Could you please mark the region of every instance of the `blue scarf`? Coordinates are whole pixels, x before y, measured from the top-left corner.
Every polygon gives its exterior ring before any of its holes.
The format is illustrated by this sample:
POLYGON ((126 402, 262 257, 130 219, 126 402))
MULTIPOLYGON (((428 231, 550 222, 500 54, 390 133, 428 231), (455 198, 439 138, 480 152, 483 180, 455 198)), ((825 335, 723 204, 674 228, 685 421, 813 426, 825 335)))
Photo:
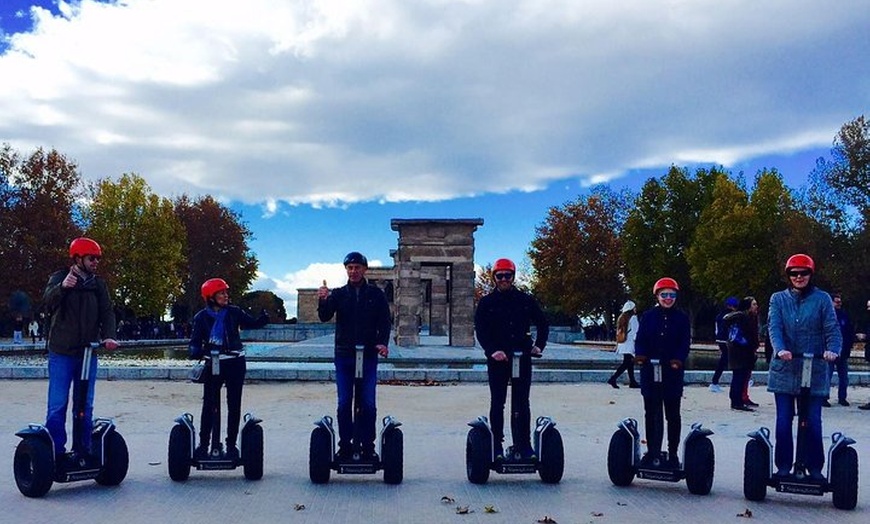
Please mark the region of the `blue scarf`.
POLYGON ((220 308, 217 312, 210 308, 205 309, 214 320, 214 323, 212 327, 209 339, 209 344, 216 346, 224 346, 225 336, 225 328, 226 308, 220 308))

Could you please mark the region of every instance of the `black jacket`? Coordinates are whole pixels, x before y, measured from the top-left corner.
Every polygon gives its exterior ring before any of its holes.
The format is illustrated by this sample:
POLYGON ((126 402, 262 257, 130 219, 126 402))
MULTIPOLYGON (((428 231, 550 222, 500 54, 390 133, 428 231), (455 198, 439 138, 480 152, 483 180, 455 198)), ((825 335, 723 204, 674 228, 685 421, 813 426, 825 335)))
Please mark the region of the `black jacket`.
POLYGON ((388 346, 391 328, 391 319, 389 306, 382 290, 364 279, 362 286, 356 287, 349 284, 333 290, 326 299, 318 301, 318 316, 323 323, 336 316, 335 341, 335 356, 352 356, 356 345, 364 345, 367 352, 376 352, 375 346, 379 345, 388 346))
MULTIPOLYGON (((235 305, 228 305, 225 321, 225 344, 220 350, 225 353, 242 351, 243 347, 240 336, 240 329, 246 329, 259 328, 265 326, 269 320, 268 316, 264 313, 256 319, 235 305)), ((210 351, 208 343, 215 320, 206 309, 202 309, 194 316, 189 347, 189 357, 195 360, 204 356, 210 351)))
POLYGON ((544 314, 537 302, 532 296, 513 287, 506 291, 495 290, 481 298, 475 313, 475 329, 477 338, 487 357, 500 350, 508 354, 514 351, 530 352, 533 345, 530 328, 533 323, 536 327, 536 337, 534 345, 543 350, 548 340, 549 326, 544 314))

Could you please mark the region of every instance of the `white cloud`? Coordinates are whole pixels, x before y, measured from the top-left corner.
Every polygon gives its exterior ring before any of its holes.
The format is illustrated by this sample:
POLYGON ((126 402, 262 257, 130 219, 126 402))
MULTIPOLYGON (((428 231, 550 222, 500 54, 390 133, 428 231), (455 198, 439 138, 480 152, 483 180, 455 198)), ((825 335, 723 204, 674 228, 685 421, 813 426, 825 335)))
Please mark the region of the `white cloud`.
MULTIPOLYGON (((279 277, 273 277, 261 272, 257 275, 257 279, 251 284, 251 290, 270 290, 283 299, 288 318, 295 317, 297 310, 298 289, 310 289, 320 287, 325 279, 330 290, 347 284, 347 274, 342 263, 329 263, 315 262, 298 271, 285 274, 279 277)), ((369 267, 381 267, 385 265, 379 260, 370 260, 369 267)))
POLYGON ((579 177, 585 184, 613 179, 632 169, 686 162, 716 162, 728 166, 756 156, 828 145, 840 125, 870 108, 866 59, 870 45, 862 35, 870 23, 870 11, 859 1, 775 0, 578 2, 574 0, 246 0, 129 0, 112 4, 83 0, 61 3, 62 17, 37 8, 35 31, 13 35, 10 48, 0 59, 0 137, 19 148, 55 147, 78 162, 85 177, 95 178, 133 172, 143 175, 155 191, 166 194, 206 192, 223 198, 263 204, 266 216, 278 213, 280 202, 337 205, 358 201, 444 200, 457 196, 539 188, 555 180, 579 177))

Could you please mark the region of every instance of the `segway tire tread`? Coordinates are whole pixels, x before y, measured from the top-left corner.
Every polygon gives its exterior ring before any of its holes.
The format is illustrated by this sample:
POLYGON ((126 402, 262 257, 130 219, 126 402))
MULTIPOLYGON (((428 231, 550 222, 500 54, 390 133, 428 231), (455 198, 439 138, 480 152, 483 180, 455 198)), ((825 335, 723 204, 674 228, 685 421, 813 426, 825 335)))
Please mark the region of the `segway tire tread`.
POLYGON ((835 452, 831 459, 831 483, 833 504, 837 509, 848 510, 854 510, 857 504, 858 490, 858 458, 856 450, 848 446, 835 452))
POLYGON ((309 452, 309 474, 311 482, 315 484, 324 484, 329 482, 331 466, 332 440, 329 431, 321 427, 316 427, 311 434, 309 452))
POLYGON ((37 498, 44 496, 51 488, 54 478, 54 462, 52 456, 52 451, 48 442, 37 438, 23 438, 16 448, 13 467, 16 484, 20 492, 26 497, 37 498))
POLYGON ((491 438, 487 431, 478 427, 472 427, 468 433, 466 447, 466 461, 467 477, 470 482, 474 484, 485 484, 489 479, 492 452, 491 447, 491 438))
POLYGON ((95 480, 99 484, 105 486, 115 486, 120 484, 126 476, 129 465, 129 455, 128 448, 124 439, 118 432, 112 430, 105 436, 104 449, 105 462, 95 480))
POLYGON ((625 487, 631 484, 635 476, 635 472, 632 463, 632 456, 634 452, 634 444, 632 436, 624 430, 620 429, 612 435, 609 445, 607 459, 608 474, 612 483, 617 486, 625 487))
POLYGON ((241 455, 242 455, 244 476, 248 480, 258 480, 262 479, 264 470, 264 441, 263 428, 258 423, 251 426, 243 437, 241 455))
POLYGON ((564 452, 563 441, 559 432, 555 427, 549 427, 541 436, 541 462, 539 468, 539 475, 542 481, 547 484, 556 484, 560 482, 564 471, 564 452))
POLYGON ((686 483, 690 493, 697 495, 709 495, 713 484, 715 469, 715 454, 713 445, 709 438, 705 436, 698 436, 687 441, 684 460, 685 466, 686 483))
POLYGON ((176 424, 172 429, 169 437, 167 463, 168 467, 168 474, 173 481, 179 482, 187 480, 190 474, 191 464, 190 439, 189 430, 180 424, 176 424))
POLYGON ((766 495, 770 472, 770 462, 769 449, 762 443, 755 439, 751 439, 746 443, 744 457, 743 482, 743 488, 744 496, 747 500, 754 501, 763 501, 766 495))
POLYGON ((384 483, 396 485, 401 483, 403 479, 403 434, 401 430, 397 428, 391 428, 386 431, 384 435, 384 440, 382 448, 382 458, 384 474, 384 483))

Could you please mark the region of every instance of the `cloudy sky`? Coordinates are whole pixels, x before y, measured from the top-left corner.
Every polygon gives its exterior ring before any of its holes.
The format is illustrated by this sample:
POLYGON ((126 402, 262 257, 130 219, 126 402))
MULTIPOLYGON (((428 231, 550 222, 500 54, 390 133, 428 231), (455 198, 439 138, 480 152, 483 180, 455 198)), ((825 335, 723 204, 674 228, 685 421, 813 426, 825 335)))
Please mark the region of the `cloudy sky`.
POLYGON ((476 236, 478 264, 506 255, 521 260, 547 208, 574 199, 594 182, 634 188, 671 166, 719 165, 751 175, 764 166, 778 168, 794 188, 805 179, 818 156, 826 155, 839 126, 870 109, 870 11, 864 1, 767 0, 674 0, 596 1, 566 0, 188 0, 52 1, 0 0, 0 140, 26 153, 37 147, 55 148, 75 160, 88 180, 137 172, 162 196, 210 193, 240 212, 257 237, 253 244, 263 273, 257 287, 277 290, 295 311, 295 288, 315 286, 325 277, 340 285, 341 271, 335 264, 347 250, 358 249, 387 265, 397 235, 389 229, 389 218, 485 218, 476 236))

